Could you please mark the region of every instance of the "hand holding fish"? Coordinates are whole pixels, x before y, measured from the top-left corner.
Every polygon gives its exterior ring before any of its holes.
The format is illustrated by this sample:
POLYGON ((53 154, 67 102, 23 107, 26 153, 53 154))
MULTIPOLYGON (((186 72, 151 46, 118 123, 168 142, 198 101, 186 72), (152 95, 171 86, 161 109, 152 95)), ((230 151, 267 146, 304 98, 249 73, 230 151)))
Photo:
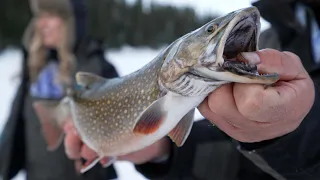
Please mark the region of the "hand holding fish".
POLYGON ((294 131, 300 124, 311 108, 315 99, 314 85, 306 70, 304 68, 299 58, 292 53, 266 49, 251 54, 245 59, 251 59, 260 60, 261 63, 258 66, 259 71, 266 73, 271 71, 280 74, 280 80, 272 86, 264 87, 266 86, 255 84, 228 84, 223 86, 212 93, 199 107, 200 112, 218 127, 230 136, 241 142, 257 142, 277 138, 294 131))
MULTIPOLYGON (((90 162, 98 157, 98 154, 91 149, 85 144, 81 140, 76 132, 75 127, 74 129, 73 121, 68 121, 64 127, 64 130, 66 135, 64 140, 64 144, 66 153, 69 158, 74 160, 78 160, 82 158, 90 162)), ((117 160, 123 161, 127 161, 131 162, 135 164, 141 164, 169 155, 169 145, 170 143, 168 138, 163 138, 152 145, 145 148, 139 151, 135 152, 125 155, 117 157, 117 160)), ((110 158, 107 157, 99 161, 102 166, 109 165, 110 158)))

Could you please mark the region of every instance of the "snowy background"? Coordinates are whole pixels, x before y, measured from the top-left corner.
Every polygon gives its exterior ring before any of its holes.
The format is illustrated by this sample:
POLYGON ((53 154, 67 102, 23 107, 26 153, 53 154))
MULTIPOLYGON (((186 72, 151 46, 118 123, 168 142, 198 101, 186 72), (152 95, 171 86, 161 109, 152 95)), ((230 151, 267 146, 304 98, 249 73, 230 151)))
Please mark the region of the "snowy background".
MULTIPOLYGON (((17 88, 20 82, 18 78, 13 78, 20 72, 21 64, 20 66, 22 55, 19 49, 8 49, 0 54, 0 80, 1 84, 0 103, 0 133, 7 118, 10 107, 17 88)), ((133 48, 125 46, 119 50, 113 50, 106 52, 106 56, 116 68, 118 72, 121 76, 132 72, 140 68, 154 58, 162 48, 156 50, 147 48, 133 48)), ((250 2, 256 1, 254 0, 190 0, 144 0, 144 4, 147 6, 152 1, 162 4, 172 4, 178 6, 189 6, 194 7, 199 14, 203 14, 215 12, 222 14, 241 8, 250 6, 250 2)), ((118 162, 114 164, 119 175, 119 180, 145 180, 144 176, 136 172, 132 164, 125 162, 118 162)), ((25 175, 21 172, 14 180, 23 180, 25 175)), ((269 24, 262 19, 262 29, 268 28, 269 24)), ((196 119, 201 119, 202 117, 197 111, 196 115, 196 119)), ((131 2, 135 0, 127 0, 131 2)))

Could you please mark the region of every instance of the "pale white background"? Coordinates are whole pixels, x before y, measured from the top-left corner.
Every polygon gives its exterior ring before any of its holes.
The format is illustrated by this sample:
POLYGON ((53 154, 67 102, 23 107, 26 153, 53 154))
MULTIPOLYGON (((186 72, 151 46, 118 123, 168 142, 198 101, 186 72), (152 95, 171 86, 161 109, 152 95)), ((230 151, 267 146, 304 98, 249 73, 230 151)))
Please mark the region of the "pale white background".
MULTIPOLYGON (((20 80, 11 78, 18 74, 20 70, 21 54, 19 50, 15 49, 9 49, 0 55, 0 85, 1 89, 0 98, 0 131, 1 131, 5 122, 6 121, 13 97, 16 93, 16 89, 19 84, 20 80)), ((106 53, 106 55, 110 60, 113 65, 115 65, 120 75, 124 75, 133 72, 154 58, 162 48, 156 50, 145 48, 139 48, 123 47, 122 49, 106 53)), ((200 14, 213 13, 220 13, 224 14, 237 9, 250 6, 250 0, 144 0, 145 7, 148 7, 149 3, 152 1, 162 4, 169 4, 177 6, 189 6, 195 8, 196 12, 200 14)), ((146 180, 143 176, 135 171, 133 165, 127 162, 115 162, 116 169, 119 175, 119 180, 146 180)), ((24 174, 22 171, 15 180, 24 180, 24 174)), ((268 23, 262 20, 262 29, 268 28, 268 23)), ((202 116, 197 111, 196 119, 201 119, 202 116)), ((133 2, 136 0, 128 0, 127 1, 133 2)))

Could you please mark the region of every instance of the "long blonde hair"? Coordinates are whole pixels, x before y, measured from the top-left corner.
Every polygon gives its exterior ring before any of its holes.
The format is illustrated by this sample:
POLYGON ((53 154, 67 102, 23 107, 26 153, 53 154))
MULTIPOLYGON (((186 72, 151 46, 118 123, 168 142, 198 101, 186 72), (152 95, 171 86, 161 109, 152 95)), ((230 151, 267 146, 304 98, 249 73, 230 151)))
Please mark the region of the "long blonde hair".
MULTIPOLYGON (((56 49, 57 51, 59 63, 59 72, 56 78, 57 82, 67 86, 71 85, 72 81, 72 75, 75 68, 76 63, 75 56, 73 53, 72 47, 70 41, 71 36, 73 31, 71 23, 74 20, 69 17, 69 19, 65 19, 61 18, 63 23, 61 30, 62 36, 62 41, 56 49)), ((31 81, 36 81, 41 70, 46 64, 48 60, 48 49, 44 46, 40 35, 38 31, 35 27, 31 27, 33 30, 33 35, 29 34, 30 35, 29 40, 27 44, 28 54, 28 63, 29 73, 31 81)), ((33 22, 31 26, 35 26, 33 22)), ((33 20, 35 21, 38 19, 36 18, 33 20)))

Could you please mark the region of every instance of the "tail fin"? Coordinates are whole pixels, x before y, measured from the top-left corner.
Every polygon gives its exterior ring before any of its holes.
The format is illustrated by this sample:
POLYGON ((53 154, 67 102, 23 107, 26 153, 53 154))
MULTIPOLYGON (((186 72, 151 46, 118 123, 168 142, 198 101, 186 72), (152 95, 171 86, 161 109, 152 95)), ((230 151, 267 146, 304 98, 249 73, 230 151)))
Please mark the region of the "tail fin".
POLYGON ((59 115, 57 109, 59 105, 59 101, 48 101, 42 100, 44 101, 37 101, 33 103, 33 105, 36 115, 37 115, 41 125, 43 135, 45 140, 47 144, 47 148, 49 151, 53 151, 57 149, 60 145, 62 142, 64 135, 64 133, 63 128, 61 123, 61 119, 59 119, 59 115))

